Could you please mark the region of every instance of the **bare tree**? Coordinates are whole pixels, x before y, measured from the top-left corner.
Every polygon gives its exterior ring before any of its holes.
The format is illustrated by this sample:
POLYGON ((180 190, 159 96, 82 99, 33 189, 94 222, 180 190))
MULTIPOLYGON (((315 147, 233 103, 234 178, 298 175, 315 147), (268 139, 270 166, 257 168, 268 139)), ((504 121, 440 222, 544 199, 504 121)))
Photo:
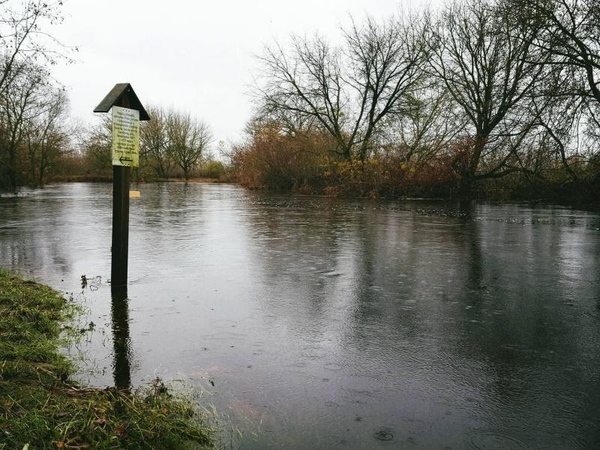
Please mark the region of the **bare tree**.
POLYGON ((291 113, 307 118, 332 136, 336 140, 338 153, 347 160, 356 157, 363 161, 374 147, 374 138, 389 114, 402 112, 409 96, 421 83, 423 72, 420 68, 425 56, 423 41, 417 21, 408 19, 403 21, 393 19, 381 24, 369 18, 361 25, 354 23, 348 30, 343 30, 344 46, 340 48, 333 47, 320 36, 310 39, 293 36, 290 51, 279 45, 266 48, 263 56, 259 58, 262 64, 263 72, 257 88, 259 100, 267 113, 291 113))
POLYGON ((384 149, 401 157, 405 162, 425 163, 442 153, 446 152, 447 148, 462 131, 465 125, 464 116, 457 111, 456 104, 445 88, 431 81, 423 88, 415 92, 407 107, 399 114, 392 114, 386 121, 382 133, 388 135, 383 138, 384 149))
POLYGON ((47 73, 43 68, 26 63, 26 68, 20 68, 17 75, 11 80, 10 89, 6 89, 0 99, 0 126, 2 132, 0 138, 0 168, 4 184, 15 192, 20 182, 19 175, 19 159, 27 126, 44 112, 41 97, 41 93, 47 88, 46 81, 47 73))
POLYGON ((168 150, 184 173, 184 177, 187 181, 192 170, 200 162, 203 152, 213 139, 210 127, 205 122, 196 120, 189 114, 171 110, 168 114, 166 125, 167 142, 168 150))
POLYGON ((153 169, 158 177, 163 178, 168 178, 175 165, 175 160, 171 153, 172 147, 168 145, 167 127, 168 121, 168 114, 163 108, 151 106, 146 108, 152 120, 141 123, 140 132, 140 149, 141 155, 153 169))
POLYGON ((50 88, 47 93, 40 98, 40 113, 25 124, 25 144, 27 157, 29 161, 29 174, 30 184, 38 186, 44 185, 47 172, 59 158, 67 146, 69 140, 66 119, 69 103, 65 91, 61 88, 50 88))
POLYGON ((586 85, 586 89, 582 89, 579 94, 587 97, 591 97, 600 103, 600 7, 596 0, 548 0, 544 1, 530 0, 510 0, 513 7, 526 11, 528 15, 543 24, 543 32, 539 38, 538 44, 543 50, 553 55, 551 63, 555 65, 568 65, 576 69, 575 73, 579 74, 586 85))
POLYGON ((467 0, 461 3, 455 2, 446 7, 435 25, 430 40, 430 68, 443 82, 456 103, 460 106, 468 121, 467 138, 470 143, 467 149, 457 157, 455 166, 460 175, 463 190, 467 192, 474 181, 485 178, 500 177, 517 170, 518 152, 527 136, 537 122, 527 104, 534 95, 545 74, 545 56, 543 52, 539 52, 534 44, 540 28, 526 23, 501 1, 467 0))
MULTIPOLYGON (((21 174, 28 170, 21 166, 28 164, 31 169, 32 159, 36 161, 36 170, 44 172, 47 167, 37 166, 38 142, 34 145, 30 138, 38 126, 42 116, 51 114, 54 99, 48 93, 52 90, 53 80, 47 66, 56 62, 57 58, 66 58, 67 49, 50 34, 51 27, 62 20, 61 11, 62 1, 24 0, 0 0, 0 141, 0 177, 5 185, 14 191, 22 180, 21 174)), ((45 139, 51 135, 58 136, 49 129, 45 139)), ((36 183, 41 179, 36 176, 31 179, 36 183)))
MULTIPOLYGON (((556 123, 544 127, 547 134, 552 141, 564 168, 571 178, 576 181, 579 177, 578 171, 572 169, 570 162, 595 161, 598 157, 598 141, 600 126, 597 113, 600 106, 600 7, 595 0, 546 0, 542 2, 533 0, 508 0, 513 8, 532 18, 529 22, 542 24, 542 30, 536 43, 540 51, 547 53, 550 57, 546 65, 555 71, 559 68, 561 75, 559 88, 550 94, 560 103, 554 108, 563 108, 556 123)), ((552 117, 547 122, 553 122, 552 117)))
POLYGON ((38 65, 45 66, 53 62, 57 56, 65 57, 65 47, 48 33, 47 28, 62 21, 61 9, 63 1, 27 0, 23 1, 7 0, 0 0, 0 58, 2 59, 0 71, 0 96, 4 95, 6 90, 13 80, 19 76, 20 72, 30 65, 38 65))
POLYGON ((81 143, 84 155, 87 162, 88 170, 94 174, 109 177, 112 172, 112 120, 110 115, 102 115, 96 124, 86 129, 81 139, 81 143))

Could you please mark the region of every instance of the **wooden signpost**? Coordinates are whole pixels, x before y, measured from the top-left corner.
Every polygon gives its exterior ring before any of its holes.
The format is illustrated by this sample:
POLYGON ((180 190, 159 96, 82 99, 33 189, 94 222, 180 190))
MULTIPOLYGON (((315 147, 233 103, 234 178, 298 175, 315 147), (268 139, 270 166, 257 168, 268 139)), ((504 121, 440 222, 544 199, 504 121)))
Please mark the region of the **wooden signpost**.
POLYGON ((108 113, 112 108, 113 127, 112 147, 113 181, 112 251, 111 266, 111 290, 114 296, 127 298, 129 208, 130 168, 139 166, 139 121, 146 121, 151 119, 129 83, 118 83, 112 89, 94 110, 94 112, 108 113))

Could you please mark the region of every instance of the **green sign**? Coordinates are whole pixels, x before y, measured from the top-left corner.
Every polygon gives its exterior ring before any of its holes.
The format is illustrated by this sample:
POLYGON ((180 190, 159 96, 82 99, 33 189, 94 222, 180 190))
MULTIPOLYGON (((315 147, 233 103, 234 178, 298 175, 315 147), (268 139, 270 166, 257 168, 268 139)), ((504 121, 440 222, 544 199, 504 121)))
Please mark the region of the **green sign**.
POLYGON ((139 167, 139 111, 137 110, 114 106, 112 108, 112 165, 135 167, 139 167))

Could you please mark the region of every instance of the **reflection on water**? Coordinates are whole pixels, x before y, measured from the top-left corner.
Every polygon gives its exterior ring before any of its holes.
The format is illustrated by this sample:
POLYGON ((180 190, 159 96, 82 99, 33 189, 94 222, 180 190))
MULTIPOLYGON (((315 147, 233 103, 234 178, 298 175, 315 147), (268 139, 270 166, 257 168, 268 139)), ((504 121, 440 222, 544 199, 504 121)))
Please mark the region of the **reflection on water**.
MULTIPOLYGON (((506 206, 422 202, 382 203, 254 194, 233 186, 176 184, 139 185, 143 198, 131 200, 129 300, 112 301, 106 281, 93 290, 86 286, 82 298, 96 324, 96 335, 87 349, 106 370, 94 374, 93 383, 127 386, 157 377, 182 377, 204 392, 204 398, 245 432, 240 448, 323 448, 582 449, 600 446, 600 215, 557 207, 506 206), (109 346, 103 335, 113 336, 109 346)), ((80 292, 80 275, 110 277, 110 185, 76 184, 23 193, 19 198, 0 198, 0 265, 31 274, 65 292, 80 292)))
POLYGON ((129 331, 129 310, 127 297, 124 290, 112 293, 111 312, 112 335, 113 345, 113 378, 114 384, 117 388, 126 390, 131 388, 131 356, 130 351, 131 345, 129 331))

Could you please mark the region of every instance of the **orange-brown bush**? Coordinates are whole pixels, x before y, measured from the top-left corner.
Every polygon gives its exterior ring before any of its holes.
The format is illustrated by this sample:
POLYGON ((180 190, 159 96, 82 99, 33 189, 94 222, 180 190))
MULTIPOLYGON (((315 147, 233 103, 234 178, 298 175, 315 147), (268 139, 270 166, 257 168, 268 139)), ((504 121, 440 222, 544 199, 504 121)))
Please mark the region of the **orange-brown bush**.
POLYGON ((236 169, 238 181, 245 186, 255 189, 261 188, 275 190, 312 190, 319 187, 323 164, 327 161, 327 156, 332 149, 330 141, 320 133, 310 132, 299 133, 293 136, 283 134, 278 126, 274 124, 267 124, 253 135, 250 143, 237 149, 232 156, 232 163, 236 169))
POLYGON ((277 122, 253 123, 249 132, 250 138, 247 144, 239 147, 233 152, 232 163, 236 180, 245 186, 254 189, 284 190, 333 196, 388 197, 411 196, 447 197, 455 194, 459 176, 454 163, 458 157, 451 149, 443 155, 433 157, 424 162, 406 161, 399 152, 380 156, 374 156, 364 161, 342 159, 336 152, 335 142, 323 133, 313 130, 286 134, 277 122))
POLYGON ((424 163, 405 162, 400 156, 388 156, 379 158, 372 158, 363 162, 356 160, 347 162, 343 161, 330 161, 328 169, 323 173, 324 185, 323 192, 328 195, 336 195, 372 197, 427 196, 449 196, 454 193, 455 177, 449 167, 447 161, 441 158, 424 163))
POLYGON ((249 188, 257 189, 288 190, 304 193, 314 193, 332 196, 387 197, 412 196, 448 196, 453 195, 457 177, 451 167, 451 157, 432 159, 425 163, 407 162, 399 156, 374 157, 365 161, 354 160, 346 161, 339 158, 334 151, 335 147, 331 140, 318 133, 305 133, 292 136, 282 134, 277 126, 264 126, 253 136, 250 143, 237 149, 232 158, 237 181, 249 188))
MULTIPOLYGON (((586 161, 569 158, 570 168, 578 175, 574 179, 556 155, 543 149, 523 149, 520 161, 525 164, 522 170, 506 170, 506 177, 479 179, 470 175, 470 164, 474 143, 469 137, 459 137, 435 154, 426 149, 419 155, 428 155, 420 161, 408 159, 403 149, 383 148, 380 155, 374 155, 364 161, 342 159, 335 152, 335 142, 318 132, 297 133, 293 136, 283 133, 277 124, 263 124, 255 129, 248 144, 237 149, 232 158, 234 180, 250 188, 263 189, 291 190, 302 193, 375 198, 423 197, 448 198, 466 196, 472 198, 501 200, 524 199, 552 199, 596 203, 600 186, 600 158, 596 157, 586 161)), ((487 168, 482 164, 481 171, 487 168)))

